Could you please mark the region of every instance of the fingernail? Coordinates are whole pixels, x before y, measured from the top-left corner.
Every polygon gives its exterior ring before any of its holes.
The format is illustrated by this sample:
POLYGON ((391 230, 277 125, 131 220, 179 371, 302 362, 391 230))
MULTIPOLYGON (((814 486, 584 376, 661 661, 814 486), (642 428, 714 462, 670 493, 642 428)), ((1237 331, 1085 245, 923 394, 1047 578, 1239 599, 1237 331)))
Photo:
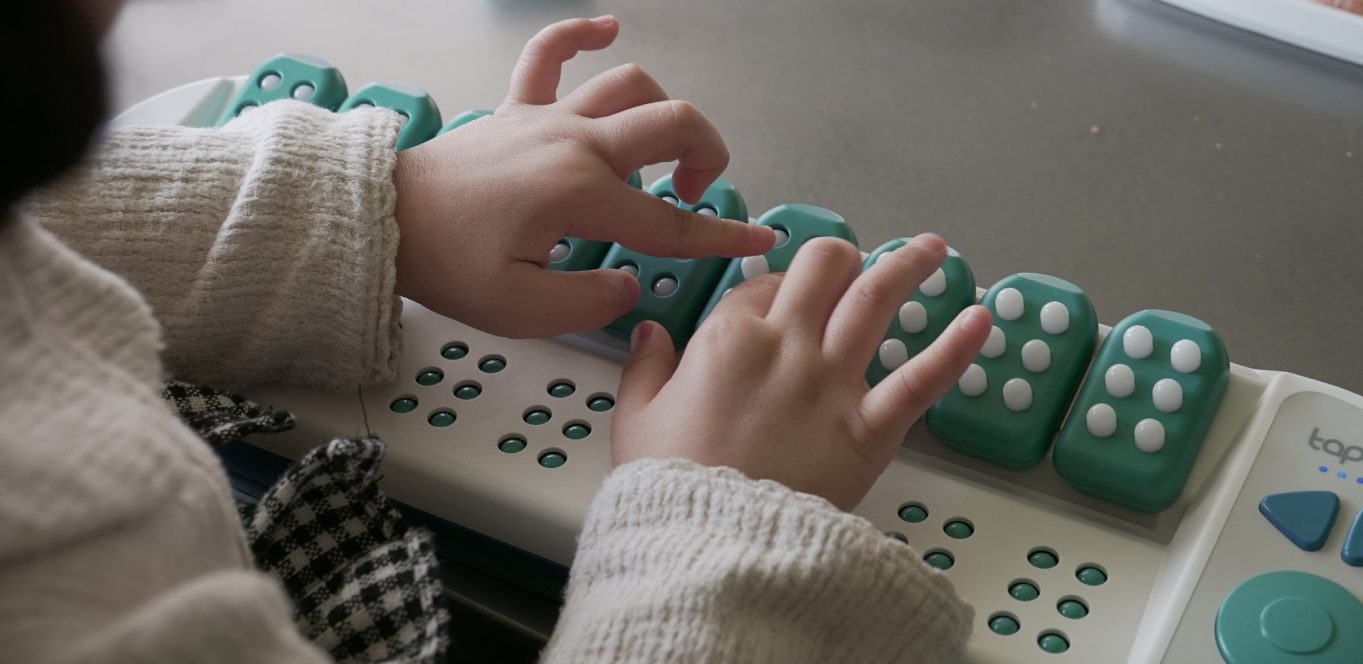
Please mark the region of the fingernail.
POLYGON ((915 237, 912 241, 921 247, 935 253, 944 251, 946 247, 945 243, 941 237, 931 233, 923 233, 915 237))
POLYGON ((631 350, 636 352, 647 340, 652 332, 652 326, 645 322, 637 325, 632 332, 631 337, 631 350))
POLYGON ((636 303, 640 295, 640 285, 637 279, 631 276, 626 275, 626 278, 620 280, 622 284, 623 304, 622 311, 626 311, 632 308, 636 303))
POLYGON ((761 242, 760 245, 764 248, 758 253, 763 253, 775 247, 776 239, 775 229, 768 226, 764 226, 750 225, 749 227, 756 230, 756 237, 760 238, 761 242))
POLYGON ((596 17, 590 20, 592 23, 602 26, 608 25, 616 21, 616 17, 608 14, 596 17))
POLYGON ((989 329, 992 324, 992 319, 987 309, 981 306, 975 305, 965 310, 962 316, 960 324, 962 329, 971 333, 977 333, 989 329))

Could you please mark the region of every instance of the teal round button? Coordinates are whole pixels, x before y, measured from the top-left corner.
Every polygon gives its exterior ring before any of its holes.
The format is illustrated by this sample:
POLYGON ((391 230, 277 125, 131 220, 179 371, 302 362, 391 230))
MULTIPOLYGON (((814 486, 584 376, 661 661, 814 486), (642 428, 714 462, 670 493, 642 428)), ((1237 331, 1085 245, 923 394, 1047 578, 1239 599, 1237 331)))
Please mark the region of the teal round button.
POLYGON ((1299 571, 1277 571, 1258 575, 1244 581, 1227 595, 1216 615, 1215 633, 1218 649, 1228 664, 1270 664, 1276 662, 1338 662, 1363 652, 1363 604, 1347 590, 1326 578, 1299 571))

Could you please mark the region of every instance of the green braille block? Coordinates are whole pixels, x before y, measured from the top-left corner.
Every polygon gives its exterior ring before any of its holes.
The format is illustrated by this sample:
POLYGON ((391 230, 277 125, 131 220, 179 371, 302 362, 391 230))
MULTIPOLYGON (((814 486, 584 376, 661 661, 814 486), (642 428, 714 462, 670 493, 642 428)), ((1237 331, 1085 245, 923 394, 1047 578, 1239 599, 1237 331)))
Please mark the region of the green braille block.
POLYGON ((1210 326, 1192 317, 1167 311, 1147 310, 1129 316, 1112 329, 1104 341, 1078 395, 1070 415, 1057 437, 1053 460, 1057 473, 1075 488, 1108 501, 1139 511, 1159 511, 1171 505, 1180 494, 1229 382, 1229 359, 1221 339, 1210 326))
POLYGON ((280 99, 299 99, 330 110, 336 110, 346 97, 347 89, 342 75, 331 63, 319 57, 293 53, 286 53, 275 56, 258 67, 248 77, 220 119, 217 124, 222 125, 239 115, 243 109, 260 105, 280 99))
MULTIPOLYGON (((592 241, 571 237, 563 237, 550 252, 547 268, 557 271, 575 271, 595 269, 601 266, 612 245, 608 242, 592 241)), ((637 189, 642 187, 642 179, 638 171, 633 171, 627 179, 628 184, 637 189)))
POLYGON ((438 131, 437 136, 445 134, 473 121, 492 114, 493 110, 473 109, 462 112, 455 116, 438 131))
MULTIPOLYGON (((668 331, 676 347, 684 345, 695 328, 697 318, 713 292, 728 262, 724 257, 680 259, 654 257, 613 244, 601 265, 610 269, 632 266, 638 270, 636 276, 640 283, 640 298, 635 307, 607 326, 607 332, 626 338, 637 324, 645 320, 657 321, 668 331)), ((747 222, 747 208, 740 193, 725 179, 717 179, 694 205, 681 202, 673 189, 671 175, 667 175, 652 184, 647 191, 689 211, 747 222)))
POLYGON ((841 215, 827 209, 805 204, 782 204, 763 214, 756 223, 774 228, 777 232, 777 245, 764 254, 730 260, 726 269, 697 322, 698 327, 727 292, 746 279, 770 272, 782 272, 787 271, 798 250, 806 242, 817 237, 838 237, 857 245, 857 240, 854 232, 841 215))
MULTIPOLYGON (((876 384, 909 359, 926 349, 947 327, 961 311, 976 301, 976 284, 973 273, 966 261, 953 249, 948 248, 946 257, 941 267, 928 277, 899 309, 867 371, 866 378, 870 385, 876 384)), ((882 255, 897 250, 908 242, 907 237, 889 241, 874 251, 864 260, 863 270, 869 270, 882 255)))
POLYGON ((434 137, 441 128, 441 115, 436 103, 423 89, 410 84, 399 82, 377 82, 368 84, 345 100, 338 110, 342 112, 364 106, 374 106, 386 108, 398 112, 406 120, 397 135, 396 149, 401 150, 416 146, 434 137))
POLYGON ((948 447, 1013 470, 1032 466, 1044 457, 1096 346, 1097 321, 1094 309, 1085 294, 1073 284, 1051 276, 1036 274, 1016 274, 1003 279, 988 291, 982 301, 994 317, 994 327, 988 341, 957 384, 928 410, 928 428, 948 447))

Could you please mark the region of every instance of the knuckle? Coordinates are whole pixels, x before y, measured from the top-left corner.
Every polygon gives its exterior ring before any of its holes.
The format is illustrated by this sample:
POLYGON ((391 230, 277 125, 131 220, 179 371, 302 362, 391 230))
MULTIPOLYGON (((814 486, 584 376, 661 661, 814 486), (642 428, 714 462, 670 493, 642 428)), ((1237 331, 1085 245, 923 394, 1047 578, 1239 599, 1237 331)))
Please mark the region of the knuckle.
POLYGON ((704 121, 703 115, 700 112, 691 102, 683 100, 672 100, 667 103, 667 107, 670 113, 672 123, 679 128, 693 128, 701 125, 704 121))
POLYGON ((808 260, 820 265, 839 265, 859 259, 859 253, 856 247, 850 243, 839 238, 827 237, 818 237, 808 241, 796 252, 806 254, 808 260))
POLYGON ((853 289, 853 295, 856 299, 856 303, 860 306, 875 309, 882 309, 898 304, 895 286, 886 279, 867 278, 858 279, 853 289))

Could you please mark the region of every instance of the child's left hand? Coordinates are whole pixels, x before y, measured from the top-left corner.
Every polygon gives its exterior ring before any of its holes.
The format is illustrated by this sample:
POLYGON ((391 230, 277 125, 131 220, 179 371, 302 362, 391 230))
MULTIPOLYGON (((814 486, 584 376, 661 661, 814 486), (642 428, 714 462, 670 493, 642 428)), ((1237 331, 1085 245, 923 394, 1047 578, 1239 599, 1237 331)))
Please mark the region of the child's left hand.
POLYGON ((398 292, 436 311, 483 330, 507 337, 545 336, 602 327, 634 306, 640 294, 637 279, 614 268, 560 273, 545 268, 549 252, 564 235, 618 243, 651 255, 678 257, 754 255, 772 248, 775 239, 771 229, 691 213, 629 186, 624 180, 631 172, 649 164, 678 160, 672 179, 681 198, 694 202, 728 165, 728 152, 717 131, 691 103, 669 100, 658 84, 638 65, 622 65, 594 77, 561 101, 555 99, 562 63, 580 51, 606 48, 618 35, 619 23, 610 16, 563 21, 545 28, 528 43, 515 70, 508 96, 495 113, 399 155, 395 179, 400 240, 398 252, 398 292))

